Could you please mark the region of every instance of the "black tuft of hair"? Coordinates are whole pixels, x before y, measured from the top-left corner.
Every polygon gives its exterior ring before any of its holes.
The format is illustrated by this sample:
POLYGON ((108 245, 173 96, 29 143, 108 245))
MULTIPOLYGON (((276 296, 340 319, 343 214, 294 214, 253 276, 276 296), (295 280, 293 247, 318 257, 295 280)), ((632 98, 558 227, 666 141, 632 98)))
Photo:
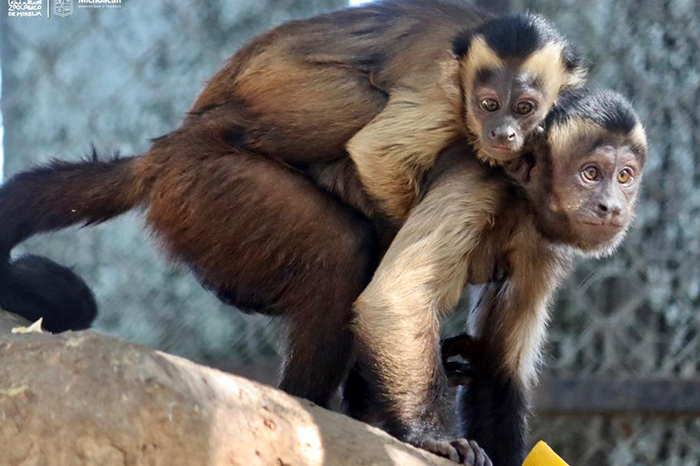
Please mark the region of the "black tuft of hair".
POLYGON ((93 294, 85 282, 70 268, 62 266, 44 257, 33 255, 25 255, 14 261, 0 265, 0 307, 4 310, 21 316, 33 322, 43 317, 43 327, 52 332, 60 332, 68 330, 78 330, 88 328, 97 316, 97 307, 93 294))
MULTIPOLYGON (((99 164, 115 162, 124 158, 118 149, 110 155, 101 155, 94 144, 91 144, 89 152, 80 158, 80 161, 87 163, 99 164)), ((67 166, 72 165, 72 162, 61 159, 51 159, 47 163, 38 165, 33 167, 36 170, 50 170, 67 166)))
POLYGON ((579 49, 567 41, 551 23, 541 15, 530 13, 506 15, 487 21, 475 29, 466 31, 458 35, 453 42, 453 52, 458 56, 462 56, 468 53, 472 38, 476 35, 482 36, 488 44, 501 59, 514 58, 524 58, 550 43, 561 43, 563 47, 563 59, 568 72, 583 67, 583 56, 579 49))
POLYGON ((611 90, 593 90, 586 88, 562 91, 555 105, 547 118, 547 126, 554 124, 562 124, 574 118, 580 118, 590 120, 614 133, 627 134, 632 131, 639 122, 639 118, 628 100, 620 94, 611 90))
POLYGON ((470 47, 473 36, 473 31, 469 30, 464 32, 457 35, 453 42, 453 52, 455 56, 460 57, 466 55, 470 47))

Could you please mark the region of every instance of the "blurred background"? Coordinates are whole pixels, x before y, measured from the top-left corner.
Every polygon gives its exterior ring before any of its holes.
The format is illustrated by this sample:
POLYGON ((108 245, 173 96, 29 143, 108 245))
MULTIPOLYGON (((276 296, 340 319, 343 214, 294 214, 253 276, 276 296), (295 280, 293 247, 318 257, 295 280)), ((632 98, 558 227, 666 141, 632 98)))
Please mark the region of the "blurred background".
MULTIPOLYGON (((558 293, 547 352, 547 364, 537 398, 532 440, 545 439, 573 465, 643 465, 698 466, 700 458, 700 132, 700 0, 501 0, 476 2, 497 12, 532 10, 543 13, 586 52, 592 65, 591 84, 616 89, 632 100, 648 130, 651 147, 636 224, 620 250, 608 260, 582 263, 558 293)), ((86 155, 93 143, 101 153, 139 154, 149 148, 149 140, 175 128, 202 85, 242 43, 254 35, 280 23, 347 6, 347 0, 153 0, 146 2, 123 0, 119 8, 76 9, 67 17, 18 18, 0 14, 0 55, 4 177, 53 157, 71 160, 86 155)), ((245 315, 219 303, 182 270, 163 260, 136 213, 97 227, 70 230, 29 240, 20 250, 48 256, 62 264, 72 265, 94 290, 101 309, 96 330, 261 380, 273 382, 276 364, 275 328, 265 317, 245 315)), ((464 323, 463 309, 446 320, 446 333, 458 331, 464 323)))

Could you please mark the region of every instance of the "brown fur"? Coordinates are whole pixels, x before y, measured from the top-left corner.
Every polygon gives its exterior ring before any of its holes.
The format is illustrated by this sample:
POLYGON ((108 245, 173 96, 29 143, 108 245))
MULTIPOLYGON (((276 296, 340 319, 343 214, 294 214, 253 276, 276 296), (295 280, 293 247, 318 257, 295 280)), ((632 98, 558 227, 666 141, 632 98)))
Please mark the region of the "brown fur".
MULTIPOLYGON (((453 140, 468 134, 480 134, 480 129, 472 117, 465 121, 464 96, 477 69, 494 66, 510 66, 497 57, 481 37, 474 38, 474 49, 464 57, 456 57, 452 52, 454 40, 461 34, 490 18, 465 3, 448 1, 393 0, 345 10, 314 18, 287 23, 257 38, 232 57, 227 65, 209 81, 196 100, 186 125, 200 118, 226 118, 229 111, 237 112, 244 127, 243 139, 246 147, 294 165, 322 164, 347 153, 355 164, 364 190, 386 217, 400 225, 416 202, 422 180, 440 151, 453 140)), ((525 66, 538 76, 544 73, 549 107, 569 76, 563 69, 560 47, 554 44, 513 66, 525 66)))
MULTIPOLYGON (((115 161, 109 176, 100 178, 111 198, 88 203, 97 185, 91 180, 51 191, 57 200, 70 191, 81 215, 55 220, 64 203, 51 210, 51 222, 36 225, 23 236, 87 220, 110 218, 137 204, 147 208, 146 220, 170 256, 190 266, 203 285, 213 290, 222 300, 246 309, 290 318, 281 388, 325 405, 345 375, 354 355, 351 328, 352 304, 364 289, 397 226, 406 222, 387 251, 372 283, 356 303, 356 327, 364 357, 376 360, 382 395, 393 418, 392 433, 422 445, 413 435, 444 436, 444 416, 435 411, 443 382, 437 347, 437 314, 452 308, 466 280, 468 266, 505 195, 503 183, 491 183, 488 172, 472 155, 470 146, 456 145, 475 172, 436 188, 418 204, 424 179, 441 151, 450 142, 465 136, 463 83, 452 47, 456 35, 481 23, 486 17, 467 5, 447 1, 395 0, 285 24, 249 43, 202 89, 181 128, 155 142, 149 152, 129 163, 125 173, 115 161), (381 223, 387 218, 394 222, 393 228, 381 223), (114 208, 114 199, 128 199, 114 208)), ((74 166, 79 173, 92 167, 84 164, 74 166)), ((38 186, 23 185, 31 196, 38 186)))
POLYGON ((247 310, 287 316, 289 320, 288 355, 283 368, 282 389, 325 405, 343 377, 352 352, 352 341, 349 327, 351 304, 369 280, 376 261, 377 239, 370 222, 361 215, 319 189, 304 173, 240 148, 226 148, 227 129, 205 124, 157 142, 141 160, 142 176, 151 179, 148 201, 147 222, 170 255, 190 266, 203 284, 225 301, 247 310), (332 355, 327 350, 331 347, 336 348, 332 355))

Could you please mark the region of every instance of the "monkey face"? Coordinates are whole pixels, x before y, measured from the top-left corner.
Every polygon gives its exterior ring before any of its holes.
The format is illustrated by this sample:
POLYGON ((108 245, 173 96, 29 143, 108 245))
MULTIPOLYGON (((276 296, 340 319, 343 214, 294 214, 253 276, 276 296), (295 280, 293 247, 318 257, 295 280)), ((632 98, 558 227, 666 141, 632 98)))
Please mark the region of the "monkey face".
POLYGON ((646 156, 646 139, 643 128, 627 103, 620 96, 610 93, 590 93, 579 99, 564 104, 575 108, 560 110, 547 129, 547 134, 532 138, 528 146, 533 148, 520 160, 507 165, 506 170, 521 186, 531 200, 536 224, 543 236, 555 243, 568 245, 585 255, 601 256, 612 252, 622 239, 632 221, 646 156), (595 112, 596 119, 587 118, 588 112, 595 112))
POLYGON ((471 132, 480 140, 478 146, 484 158, 500 163, 517 158, 522 150, 527 136, 543 121, 549 109, 551 97, 543 85, 542 81, 526 70, 516 66, 507 66, 502 68, 481 70, 476 76, 473 90, 469 94, 467 105, 471 132))
POLYGON ((562 225, 566 225, 573 243, 580 249, 587 252, 610 249, 622 239, 633 217, 643 166, 624 141, 608 141, 604 142, 582 141, 564 154, 552 158, 552 178, 557 181, 552 184, 550 195, 545 210, 550 215, 544 215, 545 219, 562 219, 562 225))
POLYGON ((454 55, 463 57, 462 76, 467 130, 480 158, 495 166, 518 157, 527 137, 545 118, 562 90, 580 87, 585 79, 586 69, 578 52, 543 18, 537 15, 509 15, 489 21, 469 33, 459 36, 454 44, 454 55))

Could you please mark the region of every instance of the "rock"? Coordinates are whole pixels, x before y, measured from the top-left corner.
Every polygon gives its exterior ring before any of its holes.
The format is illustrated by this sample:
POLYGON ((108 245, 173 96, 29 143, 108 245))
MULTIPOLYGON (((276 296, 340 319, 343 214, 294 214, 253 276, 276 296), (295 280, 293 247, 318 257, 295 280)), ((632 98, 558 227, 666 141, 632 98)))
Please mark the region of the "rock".
POLYGON ((210 466, 421 465, 449 465, 453 463, 402 443, 379 430, 264 385, 118 339, 87 331, 58 334, 11 334, 10 328, 27 323, 5 312, 0 313, 0 466, 54 465, 77 466, 206 465, 210 466))

